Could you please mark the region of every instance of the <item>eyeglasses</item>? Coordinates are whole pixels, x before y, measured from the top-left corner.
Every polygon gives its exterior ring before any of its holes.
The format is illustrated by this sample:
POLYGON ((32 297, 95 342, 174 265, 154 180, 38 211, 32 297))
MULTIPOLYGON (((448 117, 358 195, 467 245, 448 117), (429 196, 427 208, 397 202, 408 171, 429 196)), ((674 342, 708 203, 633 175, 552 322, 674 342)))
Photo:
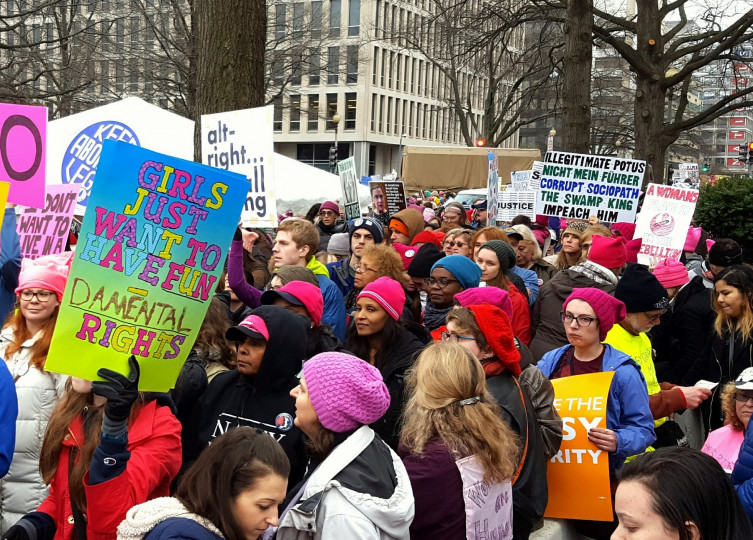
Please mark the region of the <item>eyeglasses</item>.
POLYGON ((742 403, 746 403, 750 401, 753 401, 753 396, 743 394, 733 393, 733 398, 738 402, 742 403))
POLYGON ((459 284, 458 280, 444 277, 437 279, 430 277, 429 278, 425 278, 424 282, 427 287, 431 287, 437 285, 441 289, 445 288, 454 282, 459 284))
POLYGON ((459 242, 447 242, 446 245, 450 247, 464 247, 469 245, 470 244, 459 242))
POLYGON ((332 211, 328 210, 327 210, 320 212, 320 214, 318 215, 325 217, 329 216, 333 216, 337 215, 332 211))
POLYGON ((455 333, 452 333, 444 331, 441 334, 442 340, 456 343, 460 340, 466 340, 475 341, 476 338, 468 336, 462 336, 455 333))
POLYGON ((574 319, 578 327, 587 327, 591 325, 594 321, 598 321, 598 318, 590 317, 584 315, 576 316, 571 313, 567 312, 561 312, 561 317, 562 321, 566 324, 571 324, 574 319))
POLYGON ((658 321, 662 315, 666 313, 666 309, 661 313, 652 315, 646 312, 643 312, 643 315, 647 318, 650 323, 654 323, 658 321))
POLYGON ((39 302, 45 302, 49 300, 52 296, 53 292, 45 290, 33 292, 30 290, 23 290, 20 295, 22 300, 27 301, 31 301, 35 296, 39 302))
POLYGON ((359 272, 363 273, 368 272, 373 272, 377 274, 378 270, 370 268, 362 264, 360 264, 355 267, 355 272, 359 272))
POLYGON ((448 221, 452 219, 453 220, 459 220, 460 218, 460 213, 456 213, 452 212, 454 213, 447 213, 443 214, 442 219, 448 221))

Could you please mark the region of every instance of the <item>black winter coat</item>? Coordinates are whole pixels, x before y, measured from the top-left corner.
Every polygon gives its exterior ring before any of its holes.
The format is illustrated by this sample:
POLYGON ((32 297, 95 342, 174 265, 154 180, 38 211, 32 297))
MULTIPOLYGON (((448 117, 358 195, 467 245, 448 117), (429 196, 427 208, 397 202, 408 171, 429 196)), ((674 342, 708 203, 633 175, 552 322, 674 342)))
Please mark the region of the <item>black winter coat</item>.
POLYGON ((333 234, 348 232, 347 224, 339 220, 331 226, 327 226, 320 222, 316 225, 318 230, 320 239, 318 248, 318 252, 327 251, 328 244, 330 239, 333 234))

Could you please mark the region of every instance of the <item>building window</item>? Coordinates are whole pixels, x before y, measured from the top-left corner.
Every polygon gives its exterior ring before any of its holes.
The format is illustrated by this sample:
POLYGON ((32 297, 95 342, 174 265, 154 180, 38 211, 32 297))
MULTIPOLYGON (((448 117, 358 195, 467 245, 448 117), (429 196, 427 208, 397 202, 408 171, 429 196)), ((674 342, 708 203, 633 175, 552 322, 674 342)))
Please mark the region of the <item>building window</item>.
POLYGON ((380 22, 380 13, 382 9, 382 0, 376 0, 375 19, 375 37, 378 38, 384 37, 383 36, 382 28, 380 22))
POLYGON ((297 2, 293 4, 293 19, 292 21, 293 31, 292 35, 294 39, 300 39, 303 37, 304 19, 304 2, 297 2))
POLYGON ((323 19, 322 13, 323 7, 322 9, 323 1, 313 1, 311 4, 312 8, 311 25, 311 37, 314 39, 319 39, 321 36, 322 21, 323 19))
POLYGON ((338 84, 339 58, 339 47, 335 46, 333 47, 328 47, 327 77, 327 84, 338 84))
POLYGON ((279 58, 275 58, 272 62, 271 68, 272 72, 272 81, 274 85, 279 86, 283 85, 284 75, 284 65, 283 60, 279 58))
POLYGON ((286 4, 277 4, 275 7, 275 35, 276 39, 281 40, 285 38, 285 34, 286 4))
POLYGON ((326 130, 334 130, 335 126, 332 120, 333 116, 338 113, 338 94, 331 94, 329 92, 326 96, 326 113, 327 123, 326 130))
POLYGON ((387 105, 385 123, 385 134, 391 134, 392 110, 392 104, 393 98, 388 96, 387 101, 387 105))
POLYGON ((330 28, 329 37, 333 38, 340 37, 341 11, 341 0, 330 0, 330 28))
POLYGON ((310 67, 309 72, 309 85, 320 85, 321 55, 319 49, 311 49, 310 53, 309 62, 310 67))
POLYGON ((347 49, 346 80, 346 84, 353 84, 357 83, 358 75, 358 46, 348 46, 347 49))
POLYGON ((318 131, 319 109, 319 95, 308 95, 308 114, 307 131, 318 131))
POLYGON ((346 108, 345 113, 345 123, 344 130, 355 130, 356 126, 356 119, 357 97, 357 93, 345 93, 345 104, 346 108))
POLYGON ((354 37, 359 35, 360 17, 360 0, 350 0, 349 5, 348 35, 350 37, 354 37))
POLYGON ((282 99, 281 97, 277 97, 272 101, 273 107, 273 130, 276 132, 282 132, 282 118, 283 114, 282 99))
MULTIPOLYGON (((309 143, 302 143, 297 145, 296 158, 299 162, 308 164, 322 170, 329 171, 329 150, 332 145, 331 143, 319 143, 315 144, 309 143)), ((350 147, 348 143, 341 143, 337 145, 338 158, 344 159, 350 155, 350 147)))
POLYGON ((375 85, 377 84, 378 77, 379 53, 380 49, 375 46, 373 56, 372 79, 372 84, 375 85))
POLYGON ((376 145, 370 145, 369 150, 368 173, 370 177, 376 174, 376 163, 377 149, 376 145))
POLYGON ((378 120, 378 132, 381 133, 383 132, 383 120, 384 102, 385 96, 380 96, 380 103, 377 116, 378 120))
POLYGON ((298 54, 294 54, 292 59, 291 70, 291 81, 290 81, 292 85, 301 85, 302 81, 302 70, 303 60, 302 55, 298 54))
POLYGON ((376 132, 376 125, 377 103, 377 95, 372 93, 371 112, 371 121, 370 126, 371 132, 376 132))
POLYGON ((289 131, 294 132, 300 132, 301 101, 301 95, 290 95, 290 116, 289 131))
POLYGON ((393 76, 394 66, 395 58, 394 60, 395 53, 390 51, 389 58, 389 65, 387 66, 388 72, 388 78, 387 87, 391 89, 393 86, 393 76))

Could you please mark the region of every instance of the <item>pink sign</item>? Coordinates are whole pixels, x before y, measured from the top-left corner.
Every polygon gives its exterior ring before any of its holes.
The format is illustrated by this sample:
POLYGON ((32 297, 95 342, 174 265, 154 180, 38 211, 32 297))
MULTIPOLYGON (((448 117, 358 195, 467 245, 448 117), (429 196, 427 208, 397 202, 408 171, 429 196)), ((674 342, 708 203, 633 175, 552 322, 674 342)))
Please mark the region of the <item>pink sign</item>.
POLYGON ((728 138, 733 140, 740 139, 744 139, 746 134, 742 131, 730 131, 729 134, 728 138))
POLYGON ((731 117, 729 121, 729 125, 732 126, 745 126, 746 122, 746 118, 744 117, 731 117))
POLYGON ((43 210, 27 207, 18 217, 17 226, 22 256, 32 259, 45 255, 55 254, 65 251, 72 218, 76 205, 77 195, 81 184, 48 185, 43 210))
POLYGON ((47 112, 46 107, 9 104, 0 104, 0 181, 10 182, 8 202, 35 208, 43 208, 45 201, 45 163, 47 112))

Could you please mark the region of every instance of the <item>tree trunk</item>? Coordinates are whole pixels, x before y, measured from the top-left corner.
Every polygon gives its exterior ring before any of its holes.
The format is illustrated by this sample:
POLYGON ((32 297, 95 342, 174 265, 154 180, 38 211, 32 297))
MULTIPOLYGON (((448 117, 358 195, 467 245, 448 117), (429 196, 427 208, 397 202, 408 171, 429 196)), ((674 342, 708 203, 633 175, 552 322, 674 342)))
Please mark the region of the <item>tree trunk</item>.
POLYGON ((200 160, 201 115, 261 106, 265 103, 264 84, 265 68, 264 57, 267 19, 265 2, 260 0, 196 0, 194 21, 198 26, 196 71, 195 136, 196 143, 195 154, 200 160))
POLYGON ((591 107, 592 38, 593 18, 593 7, 592 0, 568 0, 565 28, 565 45, 564 68, 563 99, 564 150, 569 152, 588 153, 590 149, 591 107))

